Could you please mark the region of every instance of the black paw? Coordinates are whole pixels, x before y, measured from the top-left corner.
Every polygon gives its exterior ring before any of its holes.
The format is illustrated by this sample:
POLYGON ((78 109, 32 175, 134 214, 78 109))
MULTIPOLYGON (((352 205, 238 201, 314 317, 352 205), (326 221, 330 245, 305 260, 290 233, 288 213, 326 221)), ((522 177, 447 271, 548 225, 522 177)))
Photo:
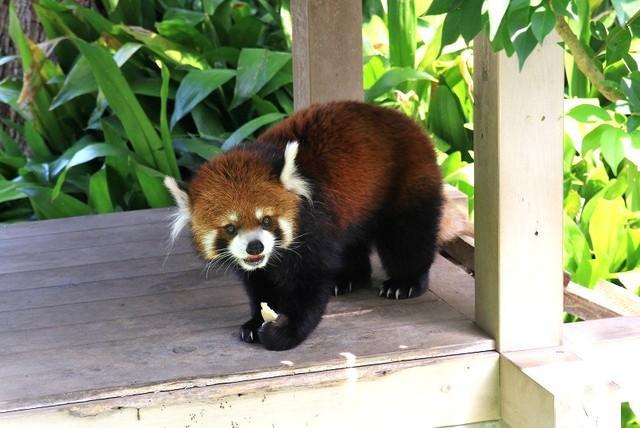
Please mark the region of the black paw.
POLYGON ((353 291, 353 281, 344 279, 336 279, 335 282, 333 290, 333 296, 337 296, 350 293, 353 291))
POLYGON ((243 324, 240 329, 240 336, 241 340, 247 343, 255 343, 259 341, 259 336, 258 331, 260 327, 261 323, 260 321, 253 319, 243 324))
POLYGON ((417 297, 424 293, 426 288, 417 281, 413 282, 393 280, 388 280, 383 282, 382 286, 379 290, 379 296, 391 299, 397 299, 395 300, 417 297))
POLYGON ((277 320, 263 323, 258 332, 260 341, 266 349, 270 350, 281 351, 290 349, 301 343, 304 338, 300 338, 295 329, 289 326, 287 315, 279 314, 277 320))
POLYGON ((363 279, 336 278, 333 289, 333 295, 337 296, 350 293, 354 290, 360 288, 365 288, 370 286, 370 278, 363 279))

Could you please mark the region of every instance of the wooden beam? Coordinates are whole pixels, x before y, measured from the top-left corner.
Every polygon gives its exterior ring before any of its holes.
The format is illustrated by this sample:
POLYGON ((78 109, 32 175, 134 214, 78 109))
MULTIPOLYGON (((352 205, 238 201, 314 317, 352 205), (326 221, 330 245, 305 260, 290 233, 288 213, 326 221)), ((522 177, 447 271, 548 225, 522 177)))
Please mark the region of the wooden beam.
POLYGON ((620 317, 609 319, 568 324, 564 327, 562 346, 543 349, 508 352, 501 357, 500 368, 502 407, 502 417, 509 426, 526 428, 595 427, 620 427, 620 402, 636 399, 640 394, 640 373, 637 369, 637 357, 640 353, 640 317, 620 317))
POLYGON ((307 0, 291 0, 293 32, 293 56, 294 104, 296 109, 303 108, 313 103, 344 99, 363 100, 362 61, 362 1, 328 0, 319 1, 307 0))
POLYGON ((544 45, 535 49, 521 71, 515 56, 508 59, 504 53, 494 55, 484 35, 474 41, 476 103, 475 122, 475 225, 476 320, 480 326, 495 337, 499 351, 506 351, 559 345, 562 325, 562 189, 563 170, 562 159, 563 124, 563 50, 557 45, 558 37, 552 34, 545 41, 544 45))
MULTIPOLYGON (((235 382, 207 387, 94 401, 77 405, 0 414, 0 425, 4 428, 33 428, 45 426, 51 428, 108 428, 116 426, 139 427, 179 426, 202 427, 298 427, 364 426, 368 427, 413 426, 420 420, 420 426, 431 427, 450 426, 499 419, 498 354, 493 351, 473 354, 349 368, 245 382, 235 382)), ((344 352, 348 362, 351 354, 344 352)))

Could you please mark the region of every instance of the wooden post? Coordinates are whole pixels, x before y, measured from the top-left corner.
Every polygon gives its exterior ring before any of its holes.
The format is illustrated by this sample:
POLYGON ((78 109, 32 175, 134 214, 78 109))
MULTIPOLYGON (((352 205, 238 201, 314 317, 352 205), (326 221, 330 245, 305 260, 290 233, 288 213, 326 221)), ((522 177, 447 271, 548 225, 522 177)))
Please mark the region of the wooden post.
POLYGON ((293 32, 293 53, 294 105, 297 110, 313 103, 340 99, 363 100, 362 67, 362 5, 360 0, 325 0, 321 1, 305 0, 291 0, 293 32))
POLYGON ((474 48, 476 101, 475 120, 475 224, 476 322, 494 337, 500 352, 559 345, 561 336, 563 301, 562 251, 563 109, 563 52, 554 33, 546 39, 543 46, 536 48, 520 72, 516 56, 508 59, 504 53, 494 54, 484 36, 476 38, 474 48))

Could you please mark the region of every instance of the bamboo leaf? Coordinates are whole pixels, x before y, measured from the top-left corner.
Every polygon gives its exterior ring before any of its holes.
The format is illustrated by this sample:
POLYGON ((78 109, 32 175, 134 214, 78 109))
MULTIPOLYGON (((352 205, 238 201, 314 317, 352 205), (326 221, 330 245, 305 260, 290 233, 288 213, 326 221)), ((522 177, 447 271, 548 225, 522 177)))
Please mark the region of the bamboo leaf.
POLYGON ((74 197, 64 193, 60 193, 57 198, 53 198, 52 189, 36 185, 25 183, 20 183, 19 189, 28 196, 36 214, 39 219, 50 219, 91 214, 91 210, 88 205, 74 197))

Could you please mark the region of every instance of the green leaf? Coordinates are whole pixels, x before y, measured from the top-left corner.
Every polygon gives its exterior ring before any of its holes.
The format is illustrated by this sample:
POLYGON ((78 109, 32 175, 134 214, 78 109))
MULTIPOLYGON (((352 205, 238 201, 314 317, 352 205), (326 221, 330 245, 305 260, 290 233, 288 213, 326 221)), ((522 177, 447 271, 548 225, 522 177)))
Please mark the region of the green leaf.
POLYGON ((533 34, 538 42, 541 44, 546 36, 555 28, 555 15, 544 1, 533 13, 531 17, 531 27, 533 34))
POLYGON ((464 0, 434 0, 431 4, 426 13, 426 15, 436 15, 449 12, 457 8, 462 4, 464 0))
POLYGON ((490 40, 494 40, 503 18, 506 12, 509 5, 509 0, 486 0, 485 4, 487 9, 489 20, 489 34, 490 40))
POLYGON ((95 143, 88 145, 75 153, 70 159, 62 172, 58 177, 53 190, 52 196, 55 198, 59 195, 66 177, 68 170, 75 166, 83 164, 98 158, 109 156, 122 157, 127 157, 132 154, 124 147, 102 143, 95 143))
POLYGON ((436 79, 428 73, 416 70, 412 68, 392 68, 383 74, 381 78, 370 88, 365 93, 365 99, 367 102, 371 102, 378 97, 386 93, 400 84, 408 81, 425 80, 436 81, 436 79))
POLYGON ((166 153, 172 155, 167 157, 172 174, 173 177, 180 179, 180 173, 175 156, 173 152, 172 139, 167 119, 167 102, 169 90, 170 72, 164 63, 160 62, 162 82, 160 94, 161 102, 160 121, 160 131, 163 148, 166 153))
POLYGON ((416 38, 416 26, 417 20, 415 12, 414 0, 396 0, 388 3, 388 16, 389 54, 390 62, 392 67, 408 67, 413 68, 415 64, 416 38))
POLYGON ((239 128, 232 134, 227 139, 222 146, 222 150, 226 151, 238 145, 250 135, 260 128, 266 125, 275 122, 287 116, 282 113, 271 113, 256 118, 248 122, 239 128))
POLYGON ((482 27, 481 8, 482 10, 483 0, 466 0, 461 4, 459 17, 460 19, 460 33, 466 42, 469 44, 477 34, 481 31, 482 27))
POLYGON ((612 31, 609 35, 606 45, 606 64, 612 64, 623 58, 623 55, 628 55, 632 37, 630 30, 625 28, 619 31, 612 31))
POLYGON ((103 167, 92 175, 89 181, 89 195, 88 193, 89 204, 95 213, 109 213, 114 211, 114 207, 110 195, 107 177, 107 171, 105 167, 103 167))
POLYGON ((429 129, 454 147, 457 151, 465 151, 472 148, 464 127, 464 117, 457 98, 446 85, 440 85, 432 94, 429 109, 429 120, 428 125, 429 129))
POLYGON ((574 107, 566 113, 566 115, 580 122, 587 123, 596 123, 600 121, 610 121, 610 116, 608 111, 598 106, 590 104, 581 104, 574 107))
POLYGON ((576 218, 581 206, 581 202, 579 193, 572 189, 569 192, 565 198, 563 204, 565 213, 572 219, 576 218))
POLYGON ((51 153, 49 149, 44 141, 42 137, 36 130, 32 121, 26 121, 24 128, 24 136, 27 143, 31 151, 33 159, 39 162, 45 161, 51 158, 51 153))
POLYGON ((172 173, 168 157, 175 154, 165 152, 162 142, 118 67, 116 63, 106 50, 100 47, 91 45, 79 39, 73 39, 74 42, 82 54, 86 57, 98 84, 106 98, 110 107, 119 118, 136 152, 147 164, 156 166, 168 175, 172 173))
MULTIPOLYGON (((80 56, 78 60, 65 79, 63 86, 51 102, 50 111, 79 96, 98 91, 98 86, 92 73, 91 68, 84 56, 80 56)), ((135 43, 125 43, 114 55, 115 62, 121 67, 142 45, 135 43)))
POLYGON ((234 70, 220 69, 209 69, 207 70, 195 70, 191 71, 185 76, 177 90, 174 110, 171 119, 171 128, 173 128, 178 121, 188 113, 214 90, 222 85, 235 76, 234 70))
POLYGON ((624 140, 631 139, 625 132, 617 128, 612 127, 605 130, 602 135, 600 143, 603 156, 605 160, 615 174, 617 175, 617 169, 624 156, 624 140))
POLYGON ((508 15, 507 23, 510 39, 514 47, 519 63, 520 70, 522 68, 527 57, 531 54, 537 43, 536 39, 531 29, 530 18, 530 12, 529 8, 523 8, 514 11, 508 15))
POLYGON ((20 190, 28 196, 35 211, 39 219, 49 219, 76 216, 83 215, 87 215, 91 213, 90 207, 76 198, 64 193, 60 193, 54 200, 52 193, 52 189, 25 183, 19 185, 20 190))
POLYGON ((165 175, 153 169, 137 163, 135 165, 135 173, 146 200, 150 207, 155 208, 167 207, 173 205, 173 201, 171 197, 162 182, 165 176, 165 175))
POLYGON ((26 194, 20 190, 18 182, 6 181, 0 181, 0 203, 3 203, 16 200, 27 198, 26 194))
POLYGON ((219 146, 198 138, 192 138, 190 139, 178 139, 174 140, 174 146, 176 150, 185 153, 194 153, 206 160, 212 159, 222 153, 222 150, 219 146))
POLYGON ((615 257, 619 251, 618 247, 623 246, 626 253, 626 234, 625 227, 627 216, 627 212, 623 198, 617 198, 612 200, 601 198, 598 202, 594 210, 589 223, 589 233, 596 258, 601 260, 604 265, 610 269, 608 272, 612 272, 611 268, 616 268, 612 264, 616 262, 615 257))
POLYGON ((242 49, 238 61, 238 65, 234 95, 233 99, 229 108, 233 109, 252 97, 264 86, 284 67, 290 64, 291 56, 289 53, 279 52, 274 52, 264 49, 242 49))

